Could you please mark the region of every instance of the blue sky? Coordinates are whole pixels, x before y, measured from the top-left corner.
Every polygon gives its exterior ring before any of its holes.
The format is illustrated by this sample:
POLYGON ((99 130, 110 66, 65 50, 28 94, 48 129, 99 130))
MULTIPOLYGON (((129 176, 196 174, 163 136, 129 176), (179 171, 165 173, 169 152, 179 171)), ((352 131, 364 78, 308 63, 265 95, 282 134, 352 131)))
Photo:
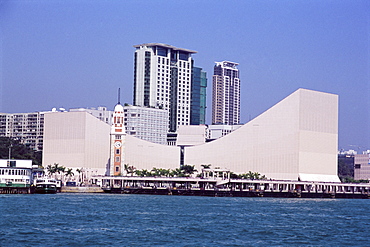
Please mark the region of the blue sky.
POLYGON ((214 62, 227 60, 239 63, 241 82, 241 119, 244 123, 260 114, 297 89, 303 88, 339 94, 339 149, 370 149, 370 1, 350 0, 292 1, 191 1, 142 1, 138 0, 114 1, 73 0, 53 1, 0 1, 0 112, 27 112, 49 110, 54 107, 94 107, 102 105, 112 110, 117 101, 117 89, 121 87, 121 102, 132 103, 133 75, 133 45, 151 42, 157 42, 198 51, 193 57, 196 65, 208 72, 208 106, 207 119, 209 124, 211 117, 211 85, 214 62))

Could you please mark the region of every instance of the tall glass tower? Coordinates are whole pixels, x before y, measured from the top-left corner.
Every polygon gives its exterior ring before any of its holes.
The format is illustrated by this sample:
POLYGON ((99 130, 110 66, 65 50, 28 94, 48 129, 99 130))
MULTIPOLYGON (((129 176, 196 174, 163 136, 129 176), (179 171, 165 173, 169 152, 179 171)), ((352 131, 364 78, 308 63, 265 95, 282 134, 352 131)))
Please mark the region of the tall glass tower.
POLYGON ((197 67, 193 67, 192 79, 191 96, 191 107, 190 124, 192 125, 196 125, 205 124, 206 108, 206 91, 207 83, 206 72, 202 70, 202 68, 197 67))
POLYGON ((221 124, 234 125, 240 123, 240 86, 239 71, 237 67, 238 63, 231 62, 227 61, 217 62, 214 68, 212 96, 212 124, 221 124))

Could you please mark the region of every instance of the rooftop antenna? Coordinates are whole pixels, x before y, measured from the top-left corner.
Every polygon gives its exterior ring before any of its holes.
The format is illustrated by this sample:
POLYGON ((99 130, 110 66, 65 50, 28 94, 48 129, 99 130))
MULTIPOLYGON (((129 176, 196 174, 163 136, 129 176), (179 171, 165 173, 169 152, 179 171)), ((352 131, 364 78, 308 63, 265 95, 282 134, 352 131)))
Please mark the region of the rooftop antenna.
POLYGON ((118 90, 118 104, 120 104, 120 87, 118 90))

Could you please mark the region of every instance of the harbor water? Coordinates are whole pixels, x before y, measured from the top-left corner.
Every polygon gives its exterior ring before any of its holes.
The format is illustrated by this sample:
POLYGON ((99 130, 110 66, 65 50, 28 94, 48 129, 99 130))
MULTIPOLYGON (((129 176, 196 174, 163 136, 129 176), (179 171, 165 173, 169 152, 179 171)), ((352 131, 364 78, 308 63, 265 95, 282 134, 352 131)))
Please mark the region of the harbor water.
POLYGON ((370 218, 370 200, 353 199, 249 198, 173 196, 70 193, 48 195, 18 195, 14 194, 0 195, 1 216, 0 221, 0 246, 144 246, 349 246, 369 246, 370 218))

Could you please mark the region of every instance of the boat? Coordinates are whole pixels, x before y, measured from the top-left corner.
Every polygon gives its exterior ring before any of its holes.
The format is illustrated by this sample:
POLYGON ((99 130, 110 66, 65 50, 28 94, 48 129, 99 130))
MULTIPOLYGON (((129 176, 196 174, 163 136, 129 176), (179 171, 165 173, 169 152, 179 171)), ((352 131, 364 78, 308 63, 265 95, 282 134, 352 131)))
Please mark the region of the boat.
POLYGON ((22 160, 0 159, 0 194, 14 194, 27 193, 25 194, 31 193, 32 173, 32 160, 22 160))
POLYGON ((39 194, 53 194, 57 193, 58 189, 58 182, 56 179, 47 177, 40 177, 36 179, 34 183, 35 188, 34 189, 34 193, 39 194))

